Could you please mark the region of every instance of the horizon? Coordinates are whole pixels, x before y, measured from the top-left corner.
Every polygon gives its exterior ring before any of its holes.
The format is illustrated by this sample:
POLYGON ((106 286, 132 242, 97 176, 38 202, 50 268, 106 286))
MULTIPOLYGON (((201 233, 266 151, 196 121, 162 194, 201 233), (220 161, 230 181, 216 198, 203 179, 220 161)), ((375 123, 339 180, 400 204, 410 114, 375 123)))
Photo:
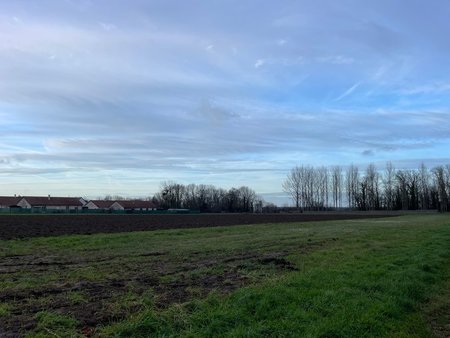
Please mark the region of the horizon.
MULTIPOLYGON (((384 168, 377 167, 374 163, 370 163, 367 167, 362 168, 350 163, 350 165, 322 167, 302 166, 306 168, 319 169, 325 168, 328 174, 328 184, 333 185, 333 170, 336 168, 341 171, 341 182, 343 190, 338 194, 341 196, 339 199, 343 205, 338 207, 332 205, 332 201, 333 191, 328 191, 327 195, 330 202, 326 204, 327 207, 347 209, 349 207, 344 204, 349 203, 346 179, 347 171, 355 167, 357 171, 358 179, 363 180, 368 175, 366 171, 374 169, 378 175, 376 180, 382 187, 386 184, 384 176, 389 167, 394 173, 404 172, 404 174, 409 175, 415 172, 420 176, 424 168, 426 172, 428 184, 435 180, 434 171, 440 167, 447 172, 446 176, 450 174, 450 164, 442 165, 437 165, 434 167, 428 167, 422 162, 420 167, 411 169, 397 168, 390 161, 386 163, 384 168)), ((80 198, 86 201, 101 200, 113 200, 117 201, 124 200, 150 200, 154 198, 163 191, 163 185, 168 184, 180 184, 180 182, 168 181, 160 182, 160 188, 157 192, 146 195, 115 194, 99 195, 75 195, 55 196, 50 194, 38 195, 34 194, 28 195, 17 194, 6 196, 0 196, 1 197, 13 197, 17 198, 36 197, 55 197, 80 198)), ((256 193, 256 197, 266 204, 273 204, 279 207, 295 207, 295 202, 291 191, 284 190, 279 192, 265 193, 259 193, 247 186, 231 187, 227 190, 245 187, 249 188, 256 193)), ((204 184, 216 188, 224 188, 219 186, 204 184)), ((292 172, 300 167, 291 168, 290 177, 292 172)), ((287 176, 284 182, 287 180, 287 176)), ((187 186, 181 183, 181 185, 187 186)))
POLYGON ((450 70, 444 66, 450 56, 448 40, 450 3, 442 1, 395 3, 385 0, 369 4, 356 1, 288 1, 281 4, 262 4, 256 1, 200 3, 169 1, 43 1, 38 4, 24 1, 0 3, 0 195, 101 196, 147 197, 154 195, 163 181, 173 181, 184 184, 210 184, 224 188, 248 186, 264 197, 281 198, 283 181, 290 170, 297 165, 328 166, 354 164, 363 169, 373 162, 381 171, 389 160, 398 169, 417 169, 422 162, 429 168, 450 163, 450 70))

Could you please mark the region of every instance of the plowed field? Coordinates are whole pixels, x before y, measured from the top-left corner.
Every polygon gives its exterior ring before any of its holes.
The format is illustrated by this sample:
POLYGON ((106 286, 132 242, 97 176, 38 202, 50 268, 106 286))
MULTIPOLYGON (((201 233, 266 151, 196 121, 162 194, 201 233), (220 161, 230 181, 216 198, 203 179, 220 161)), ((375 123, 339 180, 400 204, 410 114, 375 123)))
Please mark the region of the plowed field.
POLYGON ((389 215, 380 213, 375 214, 363 213, 339 213, 293 214, 223 214, 171 215, 46 215, 0 215, 0 239, 25 238, 47 236, 57 236, 69 234, 84 234, 130 232, 180 228, 191 228, 238 225, 251 224, 298 222, 357 219, 379 217, 385 217, 389 215))

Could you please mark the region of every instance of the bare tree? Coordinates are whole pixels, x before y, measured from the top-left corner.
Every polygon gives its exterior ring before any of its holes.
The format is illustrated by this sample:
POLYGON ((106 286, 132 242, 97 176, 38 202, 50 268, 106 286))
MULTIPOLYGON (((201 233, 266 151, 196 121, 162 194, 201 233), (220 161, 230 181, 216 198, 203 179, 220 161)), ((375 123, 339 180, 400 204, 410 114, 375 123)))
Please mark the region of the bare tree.
POLYGON ((400 208, 403 210, 407 210, 409 206, 408 184, 408 173, 404 170, 400 170, 396 172, 397 194, 397 200, 400 204, 400 208))
POLYGON ((253 211, 253 205, 255 202, 256 198, 256 194, 253 190, 246 186, 243 186, 239 188, 240 203, 240 211, 247 212, 249 212, 253 211))
POLYGON ((425 165, 424 163, 421 163, 419 170, 419 208, 423 210, 428 209, 430 206, 430 186, 429 188, 430 182, 430 176, 428 170, 425 165))
POLYGON ((439 166, 433 169, 433 171, 438 193, 438 207, 439 211, 443 212, 447 211, 448 204, 447 183, 446 175, 445 170, 443 166, 439 166))
POLYGON ((322 209, 323 211, 328 204, 328 168, 324 166, 321 167, 317 168, 318 169, 314 171, 314 174, 316 182, 317 189, 316 190, 316 200, 315 205, 318 210, 322 209))
POLYGON ((160 194, 162 200, 161 206, 168 208, 181 208, 183 200, 184 200, 185 186, 171 181, 166 181, 161 183, 160 194))
POLYGON ((296 166, 289 172, 282 186, 284 191, 289 194, 295 205, 297 209, 299 209, 302 197, 302 190, 303 186, 302 185, 303 181, 302 168, 296 166))
POLYGON ((186 186, 185 187, 185 192, 183 200, 183 207, 191 209, 199 209, 199 204, 198 206, 197 199, 196 190, 197 186, 194 184, 190 184, 186 186))
POLYGON ((367 209, 371 210, 375 210, 380 209, 379 179, 379 175, 374 164, 370 163, 366 170, 366 174, 365 178, 367 190, 367 209))
POLYGON ((226 195, 226 199, 227 211, 232 212, 234 212, 238 210, 239 206, 240 193, 238 189, 234 188, 231 188, 227 193, 226 195))
POLYGON ((301 177, 303 181, 303 192, 302 196, 304 207, 310 209, 308 210, 313 210, 315 207, 315 196, 316 188, 315 190, 316 180, 316 176, 314 167, 309 166, 305 167, 302 166, 301 171, 301 177))
POLYGON ((394 188, 395 184, 395 169, 392 164, 391 162, 387 162, 384 174, 383 180, 384 190, 384 194, 385 208, 389 210, 393 210, 394 206, 394 196, 395 192, 394 188))
POLYGON ((339 166, 334 166, 332 169, 331 178, 332 194, 333 202, 333 206, 334 208, 338 208, 342 207, 342 168, 339 166))
MULTIPOLYGON (((395 170, 392 164, 388 162, 383 174, 379 173, 374 165, 370 164, 361 176, 358 167, 352 164, 346 170, 344 175, 340 166, 330 167, 296 166, 288 174, 283 184, 283 190, 289 194, 297 209, 310 210, 324 210, 331 206, 335 208, 342 207, 342 197, 346 193, 349 208, 357 208, 361 210, 377 210, 383 208, 390 210, 397 209, 409 210, 426 209, 438 209, 443 212, 449 210, 450 182, 450 165, 436 167, 429 171, 423 163, 417 170, 395 170)), ((211 185, 195 184, 184 185, 170 181, 161 182, 161 189, 152 199, 157 204, 164 208, 186 208, 199 210, 203 212, 250 212, 263 209, 261 202, 254 191, 248 187, 244 186, 227 190, 217 188, 211 185)), ((105 199, 124 199, 119 196, 106 196, 105 199)))
POLYGON ((368 202, 368 183, 366 179, 365 178, 358 182, 358 190, 355 192, 354 197, 356 205, 360 210, 367 210, 368 202))
POLYGON ((347 168, 346 175, 346 188, 348 203, 348 207, 351 208, 356 208, 357 206, 356 198, 358 193, 359 183, 359 177, 358 168, 352 164, 347 168))

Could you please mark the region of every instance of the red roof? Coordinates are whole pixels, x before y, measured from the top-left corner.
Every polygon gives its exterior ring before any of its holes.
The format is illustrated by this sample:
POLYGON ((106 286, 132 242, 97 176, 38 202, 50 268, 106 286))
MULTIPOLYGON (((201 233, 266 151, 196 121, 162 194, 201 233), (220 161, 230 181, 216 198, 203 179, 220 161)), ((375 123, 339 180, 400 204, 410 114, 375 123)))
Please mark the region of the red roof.
POLYGON ((137 200, 116 200, 115 202, 119 203, 124 209, 149 209, 156 208, 155 204, 151 201, 137 200))
POLYGON ((29 196, 25 196, 27 197, 22 197, 32 206, 81 206, 83 205, 79 198, 75 197, 47 197, 29 196))
POLYGON ((8 206, 8 207, 12 206, 16 206, 18 202, 23 198, 19 197, 3 196, 0 196, 0 206, 8 206))

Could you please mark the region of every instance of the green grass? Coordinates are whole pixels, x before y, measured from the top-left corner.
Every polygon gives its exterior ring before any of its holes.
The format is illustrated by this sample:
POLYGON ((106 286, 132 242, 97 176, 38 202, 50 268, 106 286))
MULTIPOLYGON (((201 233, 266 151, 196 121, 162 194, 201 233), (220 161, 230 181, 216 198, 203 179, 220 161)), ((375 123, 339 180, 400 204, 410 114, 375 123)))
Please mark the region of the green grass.
POLYGON ((1 303, 0 304, 0 317, 2 317, 6 316, 10 314, 9 311, 9 306, 7 304, 1 303))
POLYGON ((37 321, 37 327, 35 331, 27 336, 27 338, 38 338, 51 336, 55 337, 83 337, 78 333, 76 331, 77 321, 73 318, 59 314, 45 311, 42 311, 37 313, 35 317, 37 321))
MULTIPOLYGON (((84 236, 69 236, 0 242, 0 262, 18 254, 26 261, 43 261, 45 270, 33 265, 0 274, 0 286, 12 293, 47 287, 68 289, 50 300, 66 304, 64 308, 51 307, 42 314, 34 314, 37 324, 28 334, 38 336, 52 336, 52 332, 58 335, 65 329, 72 335, 81 334, 84 324, 77 310, 94 302, 99 296, 89 290, 93 285, 105 288, 97 311, 109 315, 93 329, 94 336, 140 337, 431 337, 447 323, 450 307, 450 215, 428 214, 379 219, 305 223, 275 224, 84 236), (176 293, 174 286, 181 285, 184 293, 179 302, 172 299, 164 306, 166 298, 176 293), (120 280, 121 286, 113 289, 110 282, 120 280)), ((21 305, 13 301, 1 304, 7 309, 1 318, 10 318, 21 305)), ((34 305, 50 304, 47 295, 28 299, 34 305)))
POLYGON ((339 228, 351 232, 367 232, 364 236, 349 235, 341 244, 306 256, 293 252, 289 258, 302 270, 267 282, 261 286, 242 289, 228 297, 212 296, 205 300, 161 313, 150 310, 125 323, 120 324, 104 332, 121 336, 138 336, 237 337, 275 336, 310 337, 423 337, 432 336, 420 310, 420 304, 440 288, 443 279, 450 277, 450 226, 448 217, 423 218, 410 216, 401 219, 407 222, 403 226, 395 224, 400 218, 374 227, 377 221, 357 222, 353 227, 343 226, 339 228))

